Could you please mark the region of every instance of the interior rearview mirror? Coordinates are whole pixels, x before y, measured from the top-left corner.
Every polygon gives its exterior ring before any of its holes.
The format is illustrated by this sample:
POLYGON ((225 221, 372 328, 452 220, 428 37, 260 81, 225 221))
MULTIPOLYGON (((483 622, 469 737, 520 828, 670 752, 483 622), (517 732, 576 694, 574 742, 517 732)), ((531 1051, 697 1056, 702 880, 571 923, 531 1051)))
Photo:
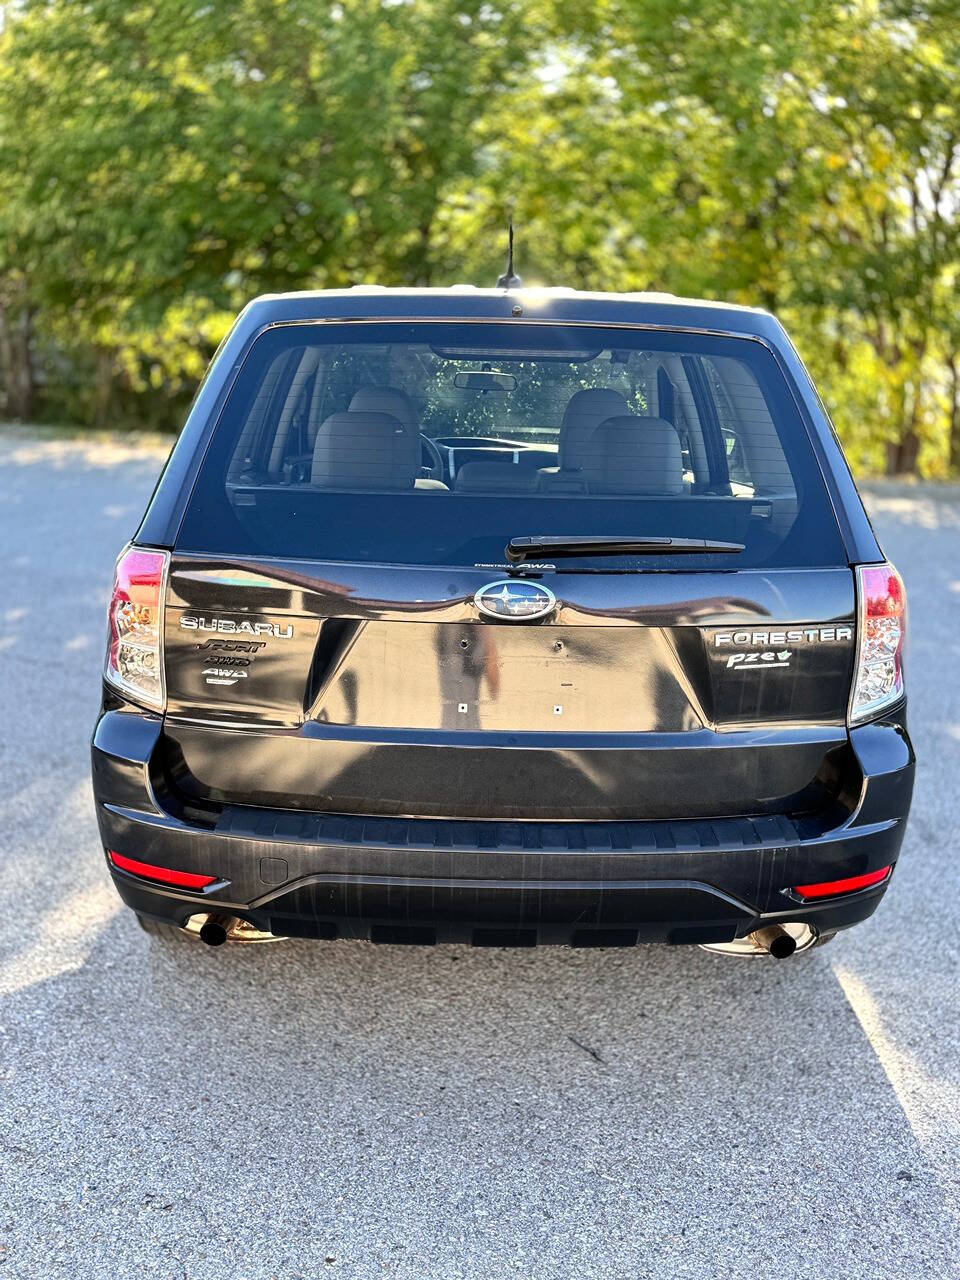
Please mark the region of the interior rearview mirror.
POLYGON ((486 391, 515 391, 517 384, 517 379, 514 375, 494 370, 469 370, 455 373, 454 384, 458 389, 481 392, 486 391))

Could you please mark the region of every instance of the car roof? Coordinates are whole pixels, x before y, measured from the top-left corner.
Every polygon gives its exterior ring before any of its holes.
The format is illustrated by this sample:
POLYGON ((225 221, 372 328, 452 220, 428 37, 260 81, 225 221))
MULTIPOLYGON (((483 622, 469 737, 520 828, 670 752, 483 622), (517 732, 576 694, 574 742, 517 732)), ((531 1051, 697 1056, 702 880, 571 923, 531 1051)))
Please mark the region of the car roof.
POLYGON ((443 288, 391 288, 374 285, 363 285, 341 290, 291 292, 264 295, 253 300, 241 315, 242 328, 253 329, 268 324, 315 320, 437 319, 490 320, 520 317, 528 321, 622 324, 691 329, 776 339, 782 337, 782 328, 770 313, 762 309, 653 292, 631 293, 589 292, 563 288, 478 288, 467 284, 443 288))

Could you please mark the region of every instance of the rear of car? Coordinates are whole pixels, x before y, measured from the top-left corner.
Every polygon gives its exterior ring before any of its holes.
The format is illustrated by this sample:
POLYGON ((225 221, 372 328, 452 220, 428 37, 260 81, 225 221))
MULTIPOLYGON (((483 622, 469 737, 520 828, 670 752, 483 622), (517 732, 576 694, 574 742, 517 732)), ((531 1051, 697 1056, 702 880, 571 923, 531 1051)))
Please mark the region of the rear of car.
POLYGON ((820 404, 781 328, 762 312, 567 293, 355 293, 263 299, 246 310, 213 365, 136 538, 118 562, 101 716, 93 739, 94 781, 101 834, 118 891, 143 919, 223 937, 368 937, 380 941, 604 945, 666 940, 783 954, 869 916, 887 886, 902 840, 915 763, 903 715, 904 588, 877 545, 820 404))

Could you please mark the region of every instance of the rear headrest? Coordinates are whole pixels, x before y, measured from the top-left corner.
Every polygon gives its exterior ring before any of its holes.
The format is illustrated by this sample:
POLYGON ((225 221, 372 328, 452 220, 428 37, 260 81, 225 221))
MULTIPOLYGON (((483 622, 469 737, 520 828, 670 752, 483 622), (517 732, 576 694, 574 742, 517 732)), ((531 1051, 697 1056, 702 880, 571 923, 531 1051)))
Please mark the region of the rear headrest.
POLYGON ((560 428, 558 447, 558 464, 561 470, 577 469, 583 466, 584 448, 596 427, 608 418, 629 414, 629 408, 623 394, 613 389, 597 388, 580 390, 573 395, 567 405, 560 428))
POLYGON ((418 433, 419 429, 417 415, 412 402, 404 391, 390 386, 368 386, 356 391, 349 404, 349 412, 386 413, 398 419, 408 432, 418 433))
POLYGON ((417 438, 405 430, 398 419, 386 413, 368 412, 342 412, 331 415, 320 426, 314 446, 311 481, 315 485, 330 488, 412 490, 419 467, 420 447, 417 438))
POLYGON ((486 462, 479 461, 462 464, 456 475, 455 490, 462 492, 496 493, 519 492, 532 493, 537 486, 538 472, 509 462, 486 462))
POLYGON ((606 420, 595 430, 588 443, 583 468, 583 475, 590 493, 647 493, 670 494, 682 493, 684 489, 681 444, 676 429, 663 418, 620 415, 606 420))

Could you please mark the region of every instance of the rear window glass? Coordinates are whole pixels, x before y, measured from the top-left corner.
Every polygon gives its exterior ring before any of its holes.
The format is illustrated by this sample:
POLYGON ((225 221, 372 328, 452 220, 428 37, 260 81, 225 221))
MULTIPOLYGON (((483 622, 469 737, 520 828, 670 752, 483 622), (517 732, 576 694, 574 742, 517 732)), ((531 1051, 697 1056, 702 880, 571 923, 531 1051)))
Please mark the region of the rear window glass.
POLYGON ((180 531, 179 549, 290 558, 398 563, 501 566, 508 539, 525 536, 667 536, 742 543, 741 554, 576 556, 557 567, 608 571, 838 565, 845 562, 837 525, 804 427, 784 377, 768 348, 752 340, 649 330, 530 322, 287 324, 267 330, 252 344, 221 413, 180 531))

